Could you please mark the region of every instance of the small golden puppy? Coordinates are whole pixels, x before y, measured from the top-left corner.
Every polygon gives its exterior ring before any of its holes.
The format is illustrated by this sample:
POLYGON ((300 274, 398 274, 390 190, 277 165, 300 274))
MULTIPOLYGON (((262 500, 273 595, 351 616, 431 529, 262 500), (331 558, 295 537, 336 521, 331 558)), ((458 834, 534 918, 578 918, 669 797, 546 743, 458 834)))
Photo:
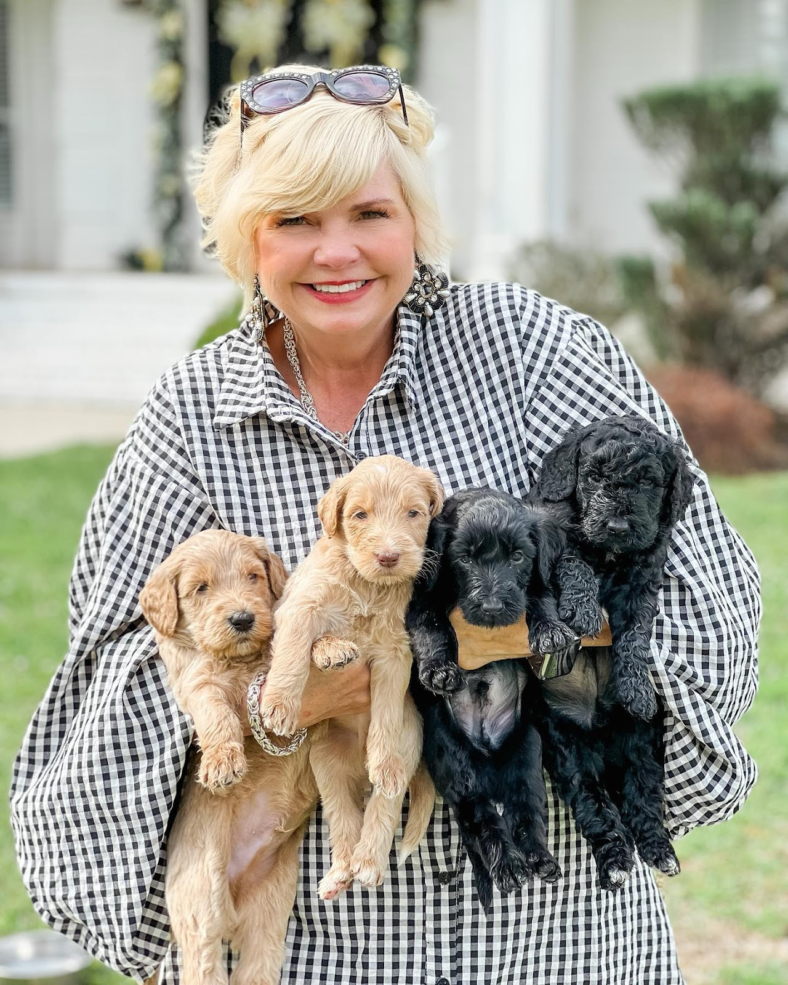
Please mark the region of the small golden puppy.
POLYGON ((250 737, 245 739, 239 713, 249 683, 268 662, 274 601, 282 595, 287 575, 280 558, 269 552, 264 539, 208 529, 184 541, 151 576, 139 597, 143 612, 153 628, 179 708, 193 717, 200 748, 186 768, 196 767, 196 775, 184 785, 182 799, 169 837, 166 897, 174 938, 182 953, 183 981, 189 985, 220 985, 229 981, 222 957, 222 939, 229 939, 241 954, 232 985, 278 985, 283 958, 286 928, 295 897, 298 868, 297 853, 306 822, 317 801, 317 791, 309 764, 310 733, 297 752, 282 758, 270 756, 250 737))
POLYGON ((435 793, 425 769, 419 767, 422 745, 422 723, 408 692, 412 659, 404 618, 415 578, 422 565, 429 522, 441 509, 445 493, 433 473, 393 456, 370 457, 332 484, 317 507, 325 533, 289 580, 276 613, 271 667, 260 711, 265 728, 284 736, 295 731, 311 660, 328 667, 342 648, 335 638, 327 648, 319 639, 327 634, 349 641, 342 659, 361 657, 370 667, 371 708, 369 714, 334 718, 314 734, 309 755, 330 830, 332 866, 318 887, 320 897, 331 900, 357 880, 367 888, 382 883, 406 788, 411 787, 411 807, 400 856, 404 858, 417 846, 430 820, 435 793), (374 790, 365 811, 361 808, 368 777, 374 790))

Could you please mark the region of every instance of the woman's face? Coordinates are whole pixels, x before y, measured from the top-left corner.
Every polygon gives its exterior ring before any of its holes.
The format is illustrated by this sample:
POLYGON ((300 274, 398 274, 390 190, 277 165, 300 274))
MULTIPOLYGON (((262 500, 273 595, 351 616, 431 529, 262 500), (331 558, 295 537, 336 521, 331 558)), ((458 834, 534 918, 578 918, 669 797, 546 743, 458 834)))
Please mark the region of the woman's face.
POLYGON ((303 334, 337 335, 379 331, 390 325, 396 308, 413 281, 415 224, 403 198, 399 182, 388 164, 382 164, 366 185, 328 209, 302 215, 271 215, 264 217, 255 234, 257 269, 262 291, 303 334))

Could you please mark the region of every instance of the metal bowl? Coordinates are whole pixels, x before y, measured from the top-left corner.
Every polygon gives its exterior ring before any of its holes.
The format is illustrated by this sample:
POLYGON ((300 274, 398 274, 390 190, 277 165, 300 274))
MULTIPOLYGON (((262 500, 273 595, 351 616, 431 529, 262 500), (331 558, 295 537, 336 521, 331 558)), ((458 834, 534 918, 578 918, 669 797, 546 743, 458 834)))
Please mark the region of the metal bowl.
POLYGON ((0 983, 25 982, 43 985, 77 985, 84 980, 81 972, 91 964, 92 958, 74 942, 53 931, 43 930, 15 934, 0 938, 0 983))

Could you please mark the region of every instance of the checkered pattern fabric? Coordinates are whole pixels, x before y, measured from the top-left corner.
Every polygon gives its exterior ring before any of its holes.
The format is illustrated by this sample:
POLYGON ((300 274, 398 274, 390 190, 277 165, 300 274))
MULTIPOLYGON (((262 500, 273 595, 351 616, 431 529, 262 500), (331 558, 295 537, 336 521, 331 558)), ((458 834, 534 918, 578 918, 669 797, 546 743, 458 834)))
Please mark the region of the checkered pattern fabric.
MULTIPOLYGON (((91 506, 73 573, 69 649, 29 728, 15 766, 12 795, 13 821, 23 875, 37 908, 47 922, 126 975, 142 981, 164 960, 163 981, 179 982, 177 950, 170 949, 163 887, 167 829, 192 733, 175 705, 137 596, 148 575, 180 541, 207 526, 263 535, 291 568, 300 561, 320 534, 315 505, 330 483, 366 455, 395 454, 436 471, 449 493, 477 484, 525 495, 545 454, 569 428, 614 414, 641 413, 677 435, 675 420, 613 338, 599 324, 517 285, 455 285, 447 307, 423 322, 401 306, 394 353, 354 424, 348 449, 304 412, 251 332, 242 328, 180 361, 156 385, 121 446, 91 506)), ((328 834, 318 810, 301 853, 302 877, 288 933, 283 983, 473 985, 484 983, 671 985, 682 981, 663 904, 650 872, 640 864, 627 887, 615 896, 599 890, 592 858, 563 805, 551 798, 549 846, 565 872, 557 886, 536 883, 496 902, 486 919, 474 894, 470 868, 448 810, 439 801, 429 833, 414 856, 374 892, 357 887, 329 905, 316 897, 316 884, 329 866, 328 834)), ((757 774, 731 727, 755 693, 759 579, 753 559, 714 503, 704 476, 699 470, 694 502, 675 532, 652 648, 652 679, 667 708, 666 813, 673 835, 726 818, 740 808, 757 774)))

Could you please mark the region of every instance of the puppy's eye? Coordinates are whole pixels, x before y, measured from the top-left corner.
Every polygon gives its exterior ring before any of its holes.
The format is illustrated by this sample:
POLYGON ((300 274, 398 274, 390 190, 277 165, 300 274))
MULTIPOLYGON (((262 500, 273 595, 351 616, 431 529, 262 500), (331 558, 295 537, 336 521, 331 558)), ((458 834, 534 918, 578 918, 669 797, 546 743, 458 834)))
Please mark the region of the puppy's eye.
POLYGON ((258 579, 258 574, 254 572, 250 572, 248 576, 248 580, 253 583, 256 583, 258 579))
POLYGON ((196 589, 196 594, 203 594, 207 593, 209 586, 207 583, 201 583, 196 589))
POLYGON ((512 562, 518 563, 522 561, 524 557, 523 551, 516 551, 512 553, 510 558, 512 562))
POLYGON ((408 518, 414 518, 417 516, 421 515, 420 511, 415 509, 411 509, 407 514, 408 518))
POLYGON ((472 563, 472 559, 468 556, 462 556, 458 558, 459 563, 465 565, 469 565, 472 563))
POLYGON ((359 511, 352 515, 356 519, 362 521, 368 519, 368 514, 363 511, 359 511))

